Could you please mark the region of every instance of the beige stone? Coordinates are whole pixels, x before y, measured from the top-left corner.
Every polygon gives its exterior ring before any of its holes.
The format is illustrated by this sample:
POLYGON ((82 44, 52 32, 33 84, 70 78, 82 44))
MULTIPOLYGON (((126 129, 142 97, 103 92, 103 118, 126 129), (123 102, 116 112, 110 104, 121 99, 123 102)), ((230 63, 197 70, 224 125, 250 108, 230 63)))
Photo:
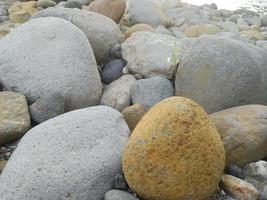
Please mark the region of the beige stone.
POLYGON ((255 187, 249 183, 233 176, 229 175, 223 175, 222 180, 222 185, 226 192, 228 192, 230 195, 238 200, 257 200, 259 196, 259 193, 255 187))
POLYGON ((184 31, 185 35, 189 37, 197 37, 204 34, 213 35, 214 35, 221 31, 221 28, 216 25, 212 24, 203 24, 199 25, 194 25, 187 27, 184 31))
POLYGON ((216 126, 223 141, 226 155, 226 165, 235 165, 242 166, 249 163, 265 158, 267 155, 267 118, 266 120, 267 112, 267 106, 259 105, 246 105, 228 109, 218 112, 211 114, 210 117, 216 126))
POLYGON ((124 118, 128 125, 131 131, 133 131, 136 126, 145 114, 146 112, 144 106, 143 106, 140 104, 135 104, 133 105, 128 107, 123 110, 122 113, 124 117, 124 118))
POLYGON ((8 161, 0 160, 0 175, 3 170, 7 162, 8 161))
POLYGON ((6 144, 22 136, 29 130, 31 122, 30 119, 27 102, 25 96, 21 94, 12 92, 0 92, 0 145, 6 144))
POLYGON ((151 26, 146 24, 140 23, 141 24, 137 24, 129 28, 125 33, 125 39, 126 39, 131 36, 134 32, 143 31, 154 32, 153 26, 152 28, 151 26))
POLYGON ((113 1, 107 0, 95 0, 89 5, 88 10, 94 12, 104 15, 110 18, 116 22, 117 23, 119 22, 125 11, 126 7, 126 1, 124 0, 111 0, 113 1))
POLYGON ((241 34, 248 36, 250 38, 255 38, 259 40, 264 40, 265 38, 264 36, 260 31, 256 30, 243 30, 245 31, 241 31, 241 34))

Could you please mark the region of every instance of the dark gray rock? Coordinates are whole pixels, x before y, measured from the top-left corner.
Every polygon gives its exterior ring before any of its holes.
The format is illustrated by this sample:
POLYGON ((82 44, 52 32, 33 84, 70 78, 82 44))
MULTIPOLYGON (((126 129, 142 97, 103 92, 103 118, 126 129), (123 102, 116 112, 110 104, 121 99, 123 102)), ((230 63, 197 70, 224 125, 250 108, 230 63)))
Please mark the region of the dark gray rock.
POLYGON ((116 59, 114 60, 113 60, 104 65, 103 69, 101 73, 101 79, 103 83, 108 84, 109 84, 114 81, 118 79, 122 76, 122 71, 126 64, 126 61, 125 61, 121 59, 116 59))
POLYGON ((226 169, 226 173, 230 175, 234 176, 241 179, 245 179, 243 178, 245 177, 243 172, 241 168, 237 166, 235 166, 231 165, 233 166, 228 166, 226 169))
POLYGON ((124 190, 126 191, 129 188, 125 179, 123 175, 121 174, 117 174, 114 179, 113 188, 113 189, 124 190))
POLYGON ((108 192, 105 195, 105 196, 104 200, 139 200, 138 198, 131 194, 127 192, 119 190, 112 190, 108 192))
POLYGON ((150 78, 138 80, 133 84, 131 86, 131 96, 133 104, 138 104, 138 103, 144 106, 146 110, 147 110, 152 107, 159 102, 165 99, 174 95, 174 89, 172 84, 169 80, 159 76, 158 76, 150 78))
POLYGON ((219 111, 231 107, 249 104, 266 104, 267 78, 267 72, 266 68, 267 64, 267 51, 258 47, 235 40, 228 39, 215 36, 203 36, 196 39, 186 39, 181 42, 182 43, 180 61, 176 75, 175 88, 177 96, 183 96, 192 99, 202 106, 208 113, 219 111))
POLYGON ((29 107, 30 115, 32 120, 37 123, 41 123, 47 120, 62 114, 65 112, 65 101, 63 97, 59 93, 56 93, 46 96, 40 98, 29 107))
POLYGON ((83 3, 82 5, 81 1, 77 0, 68 0, 64 5, 65 8, 75 8, 82 9, 83 3))

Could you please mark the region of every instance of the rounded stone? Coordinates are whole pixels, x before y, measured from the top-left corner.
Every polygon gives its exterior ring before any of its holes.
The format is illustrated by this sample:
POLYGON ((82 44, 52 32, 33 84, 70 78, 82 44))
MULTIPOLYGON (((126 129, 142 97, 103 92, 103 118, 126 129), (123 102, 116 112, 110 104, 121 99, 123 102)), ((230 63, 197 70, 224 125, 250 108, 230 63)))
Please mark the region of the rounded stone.
POLYGON ((206 199, 213 195, 217 188, 223 172, 225 159, 224 154, 224 148, 218 132, 203 109, 192 100, 181 97, 171 97, 159 103, 148 111, 135 128, 127 144, 123 154, 123 171, 127 182, 132 190, 138 194, 142 199, 151 200, 170 200, 189 199, 193 200, 206 199))
POLYGON ((115 21, 117 23, 119 22, 125 11, 126 7, 126 1, 124 0, 111 0, 113 1, 107 0, 95 0, 89 5, 88 10, 90 11, 98 13, 108 17, 115 21))
POLYGON ((77 0, 68 0, 64 5, 65 8, 75 8, 82 9, 83 3, 82 5, 81 1, 77 0))
POLYGON ((144 106, 143 106, 140 104, 134 104, 134 105, 127 107, 122 111, 124 118, 128 125, 130 129, 131 130, 133 131, 136 126, 145 114, 146 112, 144 106))
POLYGON ((62 95, 66 101, 66 111, 90 106, 98 104, 102 93, 102 86, 100 76, 97 67, 95 58, 91 47, 84 33, 77 27, 63 19, 52 17, 47 18, 33 19, 17 28, 0 41, 0 60, 5 61, 0 63, 0 79, 7 90, 23 93, 28 99, 30 104, 36 101, 39 97, 43 97, 54 93, 58 93, 62 95))
POLYGON ((265 158, 267 154, 267 145, 266 147, 267 139, 267 106, 261 105, 245 105, 231 108, 214 113, 209 116, 215 125, 224 143, 225 150, 226 154, 226 166, 232 165, 243 166, 252 162, 260 160, 265 158))
POLYGON ((137 81, 133 84, 131 86, 131 96, 133 104, 142 104, 147 111, 149 109, 157 103, 169 97, 174 96, 174 89, 172 84, 169 80, 159 76, 157 76, 150 78, 146 79, 142 79, 137 81))
POLYGON ((105 196, 104 200, 139 200, 138 198, 131 194, 127 192, 118 190, 111 190, 105 194, 105 196))
POLYGON ((134 32, 143 31, 154 32, 153 26, 152 28, 151 26, 147 24, 139 23, 140 24, 136 24, 128 29, 125 33, 125 39, 126 39, 131 36, 134 32))
POLYGON ((114 176, 121 173, 121 160, 123 149, 127 142, 129 133, 129 129, 121 114, 117 111, 109 107, 103 106, 94 107, 77 110, 67 113, 49 120, 33 128, 23 137, 1 175, 0 182, 0 192, 1 200, 19 199, 30 200, 38 200, 42 199, 49 200, 61 199, 94 200, 103 200, 105 193, 112 189, 114 176))
POLYGON ((101 73, 101 79, 103 83, 108 84, 109 84, 114 81, 118 79, 122 76, 122 71, 125 65, 126 65, 126 61, 125 61, 121 59, 117 59, 113 60, 104 65, 103 69, 101 73))
POLYGON ((122 43, 123 37, 119 28, 115 22, 109 18, 100 14, 92 12, 85 10, 74 9, 68 8, 49 8, 39 11, 35 16, 34 14, 33 18, 49 17, 56 17, 65 19, 79 28, 84 32, 88 39, 92 47, 97 63, 100 64, 107 62, 110 52, 110 50, 114 45, 122 43))

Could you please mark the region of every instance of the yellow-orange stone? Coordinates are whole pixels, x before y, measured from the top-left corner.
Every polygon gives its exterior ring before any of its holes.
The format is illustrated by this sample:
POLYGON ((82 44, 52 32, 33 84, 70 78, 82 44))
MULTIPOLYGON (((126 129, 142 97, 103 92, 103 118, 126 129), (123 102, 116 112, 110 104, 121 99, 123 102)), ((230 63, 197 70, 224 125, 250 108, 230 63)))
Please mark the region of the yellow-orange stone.
POLYGON ((151 26, 146 24, 140 23, 141 24, 136 24, 130 28, 125 32, 125 39, 126 39, 132 35, 134 33, 139 31, 143 31, 154 32, 153 26, 152 28, 151 26))
POLYGON ((224 169, 225 161, 223 144, 217 130, 201 107, 191 100, 183 97, 172 97, 162 101, 148 111, 135 128, 124 151, 123 158, 123 171, 130 188, 138 194, 143 200, 206 200, 215 192, 217 188, 224 169))

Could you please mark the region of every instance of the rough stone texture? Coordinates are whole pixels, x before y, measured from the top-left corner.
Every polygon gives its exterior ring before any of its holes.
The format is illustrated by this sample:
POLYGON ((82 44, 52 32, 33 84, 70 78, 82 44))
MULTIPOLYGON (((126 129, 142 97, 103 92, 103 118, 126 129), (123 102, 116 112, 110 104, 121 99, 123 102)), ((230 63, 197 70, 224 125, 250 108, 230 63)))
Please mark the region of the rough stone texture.
POLYGON ((172 84, 169 80, 162 77, 157 76, 147 79, 143 79, 139 80, 133 84, 131 86, 131 96, 133 104, 137 104, 138 103, 144 106, 147 111, 149 109, 159 102, 169 97, 174 96, 174 89, 172 84))
POLYGON ((259 105, 246 105, 228 109, 218 112, 211 114, 210 117, 216 126, 222 139, 223 140, 226 154, 226 165, 235 165, 242 166, 249 163, 265 158, 267 155, 267 145, 266 147, 267 139, 267 106, 259 105))
POLYGON ((104 66, 101 73, 101 79, 103 83, 108 84, 109 84, 118 79, 122 76, 122 71, 126 64, 126 61, 125 61, 121 59, 117 59, 113 60, 104 65, 104 66))
POLYGON ((245 180, 253 185, 259 191, 262 196, 266 198, 267 196, 263 196, 263 195, 266 191, 267 181, 267 162, 265 161, 259 161, 257 162, 248 164, 243 168, 244 178, 245 180))
POLYGON ((126 179, 131 189, 139 195, 141 199, 152 200, 166 200, 189 199, 195 200, 206 199, 213 195, 218 186, 224 167, 224 150, 222 142, 216 129, 202 108, 192 101, 182 97, 172 97, 161 102, 149 110, 147 114, 142 118, 133 132, 124 151, 123 158, 123 171, 126 179))
POLYGON ((119 111, 121 111, 126 107, 131 105, 130 86, 136 82, 136 79, 131 75, 125 75, 121 77, 121 78, 107 86, 106 87, 103 93, 103 95, 100 101, 100 104, 112 107, 119 111))
POLYGON ((230 175, 223 175, 222 180, 222 185, 225 190, 226 191, 233 197, 239 200, 257 200, 259 196, 259 192, 257 190, 254 186, 247 182, 230 175))
POLYGON ((113 1, 107 0, 95 0, 89 5, 88 10, 94 12, 104 15, 110 18, 116 22, 117 23, 119 22, 125 11, 126 7, 126 1, 124 0, 111 0, 113 1))
POLYGON ((27 132, 31 125, 27 102, 25 96, 21 94, 17 93, 9 92, 0 92, 0 146, 4 144, 6 144, 22 136, 27 132))
POLYGON ((131 194, 127 192, 118 190, 111 190, 105 194, 105 196, 104 200, 139 200, 138 198, 131 194))
POLYGON ((121 157, 124 146, 127 142, 129 131, 128 127, 121 114, 117 111, 111 108, 104 106, 99 106, 74 111, 67 113, 47 121, 31 129, 23 138, 7 164, 5 169, 1 175, 0 182, 0 192, 1 200, 20 199, 34 200, 41 199, 52 200, 59 199, 102 200, 106 192, 112 189, 112 181, 116 174, 121 174, 121 157))
POLYGON ((34 122, 41 123, 47 120, 57 116, 64 113, 65 111, 65 101, 63 97, 58 93, 53 93, 55 94, 48 95, 40 98, 29 107, 30 114, 31 118, 34 122))
POLYGON ((140 23, 144 23, 150 25, 163 25, 168 26, 175 23, 171 20, 171 19, 167 17, 163 11, 161 6, 158 1, 152 0, 130 0, 132 1, 128 1, 128 5, 125 16, 124 17, 124 23, 129 26, 131 26, 140 23))
POLYGON ((131 36, 134 32, 143 31, 154 32, 153 26, 152 28, 151 26, 147 24, 140 23, 135 25, 134 25, 128 29, 125 33, 125 39, 126 39, 131 36))
POLYGON ((65 20, 58 18, 51 17, 32 20, 18 27, 0 41, 0 73, 0 79, 4 86, 9 90, 16 91, 25 94, 30 103, 32 103, 39 98, 55 93, 60 93, 66 100, 66 110, 69 110, 86 107, 98 104, 102 91, 102 87, 93 52, 87 39, 83 32, 75 26, 65 20))
POLYGON ((37 11, 37 2, 35 1, 22 2, 18 1, 13 4, 12 5, 8 10, 9 16, 9 20, 13 23, 24 23, 30 19, 32 15, 34 15, 37 11))
POLYGON ((144 106, 143 106, 140 104, 135 104, 126 108, 122 111, 123 116, 129 127, 132 132, 136 126, 145 114, 146 112, 144 106))
POLYGON ((156 76, 159 75, 167 78, 171 78, 175 73, 177 68, 179 48, 179 41, 174 37, 164 34, 155 33, 149 32, 136 32, 124 42, 122 44, 122 54, 124 59, 127 60, 127 66, 130 71, 134 73, 139 73, 146 77, 156 76))
POLYGON ((180 60, 176 76, 175 87, 176 91, 176 95, 191 98, 201 105, 209 113, 219 111, 231 107, 249 104, 262 104, 266 102, 267 77, 265 67, 266 69, 267 61, 266 50, 234 40, 213 36, 203 36, 196 39, 188 39, 182 41, 182 48, 180 60))
POLYGON ((5 167, 5 166, 7 162, 8 161, 0 160, 0 175, 1 173, 5 167))
POLYGON ((122 42, 123 38, 119 28, 115 22, 107 17, 96 13, 83 10, 66 8, 49 8, 38 12, 33 18, 48 17, 50 16, 62 18, 69 21, 75 25, 83 31, 87 37, 91 45, 94 52, 95 57, 98 63, 104 63, 108 57, 111 48, 115 45, 122 42))

